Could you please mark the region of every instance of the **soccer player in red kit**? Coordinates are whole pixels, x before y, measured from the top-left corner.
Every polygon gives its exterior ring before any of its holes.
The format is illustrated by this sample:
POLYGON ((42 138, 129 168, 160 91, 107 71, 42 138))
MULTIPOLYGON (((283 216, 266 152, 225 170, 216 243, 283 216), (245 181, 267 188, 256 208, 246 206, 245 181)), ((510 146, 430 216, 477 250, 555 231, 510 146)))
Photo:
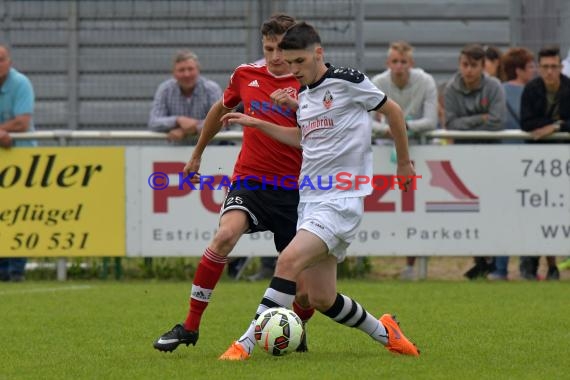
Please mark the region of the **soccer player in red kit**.
MULTIPOLYGON (((163 351, 173 351, 180 344, 195 345, 198 339, 201 316, 209 303, 214 289, 221 276, 229 254, 243 234, 269 230, 274 233, 274 241, 277 251, 281 252, 295 236, 296 230, 299 193, 296 188, 302 157, 300 149, 286 145, 271 138, 254 128, 244 128, 242 146, 234 168, 231 187, 222 207, 219 227, 213 239, 203 255, 196 271, 192 286, 189 311, 185 323, 176 325, 154 342, 154 348, 163 351)), ((206 117, 201 135, 189 161, 184 168, 184 174, 199 177, 201 157, 208 143, 220 131, 222 124, 220 120, 223 115, 230 112, 242 102, 244 106, 244 113, 269 122, 297 129, 296 116, 299 82, 290 73, 288 64, 284 61, 278 45, 287 29, 296 22, 292 17, 279 13, 265 21, 261 27, 262 41, 265 64, 244 64, 235 69, 221 100, 214 104, 206 117)), ((295 311, 305 323, 312 316, 314 309, 308 304, 301 280, 294 307, 295 311)), ((243 355, 250 355, 256 342, 241 342, 248 350, 243 355)), ((305 339, 297 351, 307 351, 305 339)))

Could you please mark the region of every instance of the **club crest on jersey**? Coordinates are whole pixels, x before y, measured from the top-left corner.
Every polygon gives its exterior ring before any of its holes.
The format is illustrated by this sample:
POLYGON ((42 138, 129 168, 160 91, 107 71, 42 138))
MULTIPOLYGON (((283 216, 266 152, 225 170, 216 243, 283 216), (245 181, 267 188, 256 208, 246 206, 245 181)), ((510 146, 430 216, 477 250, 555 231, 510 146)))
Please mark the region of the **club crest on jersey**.
POLYGON ((329 90, 327 90, 324 96, 323 101, 323 105, 324 105, 326 109, 330 109, 333 104, 333 97, 329 90))

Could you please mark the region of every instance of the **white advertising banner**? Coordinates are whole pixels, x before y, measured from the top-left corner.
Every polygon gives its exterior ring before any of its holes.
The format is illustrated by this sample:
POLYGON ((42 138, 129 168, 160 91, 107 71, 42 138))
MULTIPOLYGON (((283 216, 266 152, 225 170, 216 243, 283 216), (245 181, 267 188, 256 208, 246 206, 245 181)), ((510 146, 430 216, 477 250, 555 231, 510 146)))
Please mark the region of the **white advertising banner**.
MULTIPOLYGON (((546 145, 504 145, 413 146, 410 151, 419 177, 415 182, 415 189, 403 192, 385 178, 395 174, 396 166, 390 162, 391 147, 374 146, 374 192, 365 200, 365 214, 359 231, 349 250, 350 255, 448 256, 467 255, 570 255, 570 146, 558 144, 546 145)), ((219 185, 223 178, 231 176, 240 147, 212 146, 207 149, 202 159, 201 174, 214 177, 213 186, 193 190, 178 177, 193 148, 166 147, 127 147, 127 256, 200 256, 217 230, 219 212, 226 190, 219 185)), ((270 232, 243 236, 232 256, 263 256, 276 254, 270 232)), ((333 176, 339 173, 326 173, 333 176)))

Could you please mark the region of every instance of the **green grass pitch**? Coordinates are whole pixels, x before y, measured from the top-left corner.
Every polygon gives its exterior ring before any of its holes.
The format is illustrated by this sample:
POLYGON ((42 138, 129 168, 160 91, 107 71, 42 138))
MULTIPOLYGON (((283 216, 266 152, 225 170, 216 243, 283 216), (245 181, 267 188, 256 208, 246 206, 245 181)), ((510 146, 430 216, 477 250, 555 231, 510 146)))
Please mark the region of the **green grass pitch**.
POLYGON ((337 324, 317 313, 308 326, 309 353, 272 357, 258 349, 247 362, 221 362, 216 359, 248 325, 267 283, 221 282, 203 319, 200 340, 195 347, 180 346, 174 353, 161 353, 152 348, 153 340, 185 317, 190 284, 179 282, 29 282, 17 284, 0 284, 0 379, 308 379, 553 379, 570 378, 567 367, 570 339, 570 309, 568 282, 507 282, 503 283, 431 281, 411 283, 392 281, 351 281, 339 281, 339 290, 361 302, 374 316, 390 311, 398 316, 404 332, 417 343, 422 352, 421 358, 394 356, 361 332, 337 324))

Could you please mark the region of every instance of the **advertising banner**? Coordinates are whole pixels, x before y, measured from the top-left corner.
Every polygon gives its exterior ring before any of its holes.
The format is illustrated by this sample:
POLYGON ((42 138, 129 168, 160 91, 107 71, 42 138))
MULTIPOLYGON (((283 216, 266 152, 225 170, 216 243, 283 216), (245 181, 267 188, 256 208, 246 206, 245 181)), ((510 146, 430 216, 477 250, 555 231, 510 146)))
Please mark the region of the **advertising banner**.
POLYGON ((125 177, 124 148, 20 148, 0 151, 0 257, 92 256, 125 256, 125 177))
MULTIPOLYGON (((374 178, 356 178, 344 173, 344 182, 373 181, 374 192, 366 198, 364 218, 355 239, 348 250, 350 255, 449 256, 468 255, 570 255, 570 147, 565 145, 543 145, 537 146, 507 144, 503 145, 485 145, 413 146, 411 152, 418 176, 408 192, 398 190, 398 180, 392 179, 397 167, 390 160, 392 147, 374 146, 374 178)), ((181 172, 193 148, 128 147, 127 152, 127 256, 200 256, 216 232, 220 207, 226 194, 224 185, 231 176, 240 147, 212 146, 207 149, 202 159, 201 174, 212 179, 210 183, 193 189, 185 183, 181 172)), ((243 236, 232 255, 263 256, 275 254, 271 232, 243 236)), ((302 185, 319 187, 317 179, 308 179, 302 185)), ((340 173, 322 173, 326 178, 340 173)))

